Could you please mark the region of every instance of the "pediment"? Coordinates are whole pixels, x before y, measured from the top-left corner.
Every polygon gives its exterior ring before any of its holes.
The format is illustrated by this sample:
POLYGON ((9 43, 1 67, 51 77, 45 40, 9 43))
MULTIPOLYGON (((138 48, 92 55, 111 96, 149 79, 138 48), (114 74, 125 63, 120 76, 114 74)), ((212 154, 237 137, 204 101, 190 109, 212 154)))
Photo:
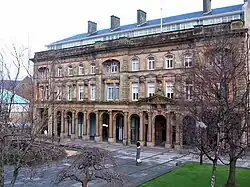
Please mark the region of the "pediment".
POLYGON ((156 94, 156 95, 150 97, 144 98, 141 99, 136 102, 139 104, 157 104, 155 105, 162 104, 174 104, 175 102, 174 100, 161 95, 156 94))

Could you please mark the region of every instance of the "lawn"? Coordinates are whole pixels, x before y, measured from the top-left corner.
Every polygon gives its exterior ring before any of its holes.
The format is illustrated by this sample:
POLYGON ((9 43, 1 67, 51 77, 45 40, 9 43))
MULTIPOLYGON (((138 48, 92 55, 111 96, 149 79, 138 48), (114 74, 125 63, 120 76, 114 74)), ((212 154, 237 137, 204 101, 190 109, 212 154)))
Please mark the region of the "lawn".
MULTIPOLYGON (((212 165, 201 165, 194 163, 190 163, 174 170, 173 171, 153 180, 139 186, 142 187, 203 187, 210 186, 210 181, 211 175, 212 165)), ((236 181, 240 186, 241 187, 250 187, 250 169, 245 169, 237 168, 236 171, 236 181)), ((216 181, 216 187, 221 187, 226 181, 227 180, 228 168, 227 166, 218 166, 217 168, 216 181)))

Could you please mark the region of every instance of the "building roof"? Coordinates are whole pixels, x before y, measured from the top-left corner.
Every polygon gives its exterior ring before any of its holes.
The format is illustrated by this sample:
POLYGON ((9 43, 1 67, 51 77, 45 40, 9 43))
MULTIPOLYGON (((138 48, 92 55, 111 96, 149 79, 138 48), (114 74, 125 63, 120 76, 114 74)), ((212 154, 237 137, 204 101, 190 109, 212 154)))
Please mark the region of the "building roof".
POLYGON ((12 100, 12 104, 26 104, 30 103, 30 101, 20 96, 15 94, 12 92, 5 89, 4 89, 0 91, 1 92, 0 95, 0 100, 2 100, 7 103, 11 103, 11 99, 12 100), (13 100, 12 98, 13 96, 13 100))
MULTIPOLYGON (((209 13, 205 14, 201 11, 190 13, 179 15, 168 17, 163 18, 163 24, 167 24, 168 23, 190 19, 200 18, 204 18, 207 16, 217 15, 227 13, 238 11, 242 11, 243 4, 238 4, 240 5, 236 5, 224 7, 220 8, 212 9, 209 13)), ((110 34, 119 31, 125 31, 138 28, 142 28, 144 27, 158 25, 161 23, 161 19, 153 19, 155 20, 150 20, 148 21, 144 24, 140 26, 139 27, 136 23, 132 24, 124 25, 114 31, 113 31, 109 28, 110 29, 105 29, 99 30, 93 34, 89 35, 88 33, 84 33, 80 34, 57 41, 49 45, 51 45, 59 43, 66 43, 72 41, 84 39, 95 36, 106 34, 110 34)))

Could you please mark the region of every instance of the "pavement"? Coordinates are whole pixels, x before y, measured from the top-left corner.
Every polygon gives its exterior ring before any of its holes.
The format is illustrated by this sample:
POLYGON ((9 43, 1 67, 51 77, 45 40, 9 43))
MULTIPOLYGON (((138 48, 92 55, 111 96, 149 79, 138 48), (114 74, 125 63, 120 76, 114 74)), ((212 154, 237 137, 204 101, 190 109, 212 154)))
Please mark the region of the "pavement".
MULTIPOLYGON (((142 147, 141 151, 141 155, 142 165, 136 166, 135 160, 136 154, 136 146, 124 146, 120 144, 111 144, 103 142, 98 143, 94 142, 88 142, 80 140, 73 141, 64 141, 60 143, 67 147, 73 147, 78 148, 86 146, 92 146, 104 148, 112 152, 117 160, 118 167, 118 171, 122 172, 130 177, 132 183, 126 186, 137 186, 162 175, 176 168, 176 164, 184 163, 189 162, 199 162, 199 157, 190 154, 186 151, 169 150, 162 148, 152 148, 142 147)), ((15 187, 48 187, 53 186, 53 182, 60 171, 61 170, 69 165, 72 161, 71 157, 64 159, 64 160, 41 167, 37 168, 31 170, 27 168, 22 168, 16 182, 15 187)), ((250 157, 243 158, 238 160, 237 166, 240 167, 250 168, 250 157)), ((89 187, 110 187, 111 185, 99 180, 90 182, 89 187)), ((60 184, 59 186, 64 187, 78 187, 82 186, 77 182, 69 180, 65 182, 60 184)), ((10 184, 10 180, 12 172, 12 167, 6 167, 5 179, 5 186, 9 186, 7 185, 10 184)), ((212 163, 205 159, 204 162, 207 163, 212 163)), ((71 154, 75 152, 73 151, 71 154)))

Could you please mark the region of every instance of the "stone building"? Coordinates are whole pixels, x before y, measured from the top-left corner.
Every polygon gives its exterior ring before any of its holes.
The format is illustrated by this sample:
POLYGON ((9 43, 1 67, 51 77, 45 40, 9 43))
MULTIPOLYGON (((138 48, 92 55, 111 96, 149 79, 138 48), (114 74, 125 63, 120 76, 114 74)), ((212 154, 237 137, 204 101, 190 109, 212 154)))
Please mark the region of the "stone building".
POLYGON ((244 27, 248 27, 248 18, 250 4, 245 0, 244 4, 220 8, 211 10, 211 0, 204 0, 203 11, 148 21, 145 12, 141 10, 137 10, 137 23, 124 26, 120 26, 120 18, 111 15, 111 28, 97 31, 97 24, 91 21, 88 22, 88 32, 59 41, 48 45, 48 50, 36 53, 33 59, 34 63, 35 93, 36 99, 35 112, 36 116, 45 115, 44 124, 50 135, 54 135, 66 138, 113 142, 118 142, 126 144, 133 144, 138 141, 147 146, 164 146, 168 148, 181 148, 185 143, 180 125, 190 118, 184 109, 177 104, 179 99, 190 101, 191 97, 192 84, 187 84, 182 88, 180 82, 180 76, 186 68, 192 67, 193 60, 190 51, 190 44, 200 35, 196 32, 198 27, 199 32, 208 27, 212 27, 217 24, 229 24, 235 20, 241 20, 245 23, 244 27), (186 94, 181 94, 174 91, 180 88, 185 90, 186 94))

